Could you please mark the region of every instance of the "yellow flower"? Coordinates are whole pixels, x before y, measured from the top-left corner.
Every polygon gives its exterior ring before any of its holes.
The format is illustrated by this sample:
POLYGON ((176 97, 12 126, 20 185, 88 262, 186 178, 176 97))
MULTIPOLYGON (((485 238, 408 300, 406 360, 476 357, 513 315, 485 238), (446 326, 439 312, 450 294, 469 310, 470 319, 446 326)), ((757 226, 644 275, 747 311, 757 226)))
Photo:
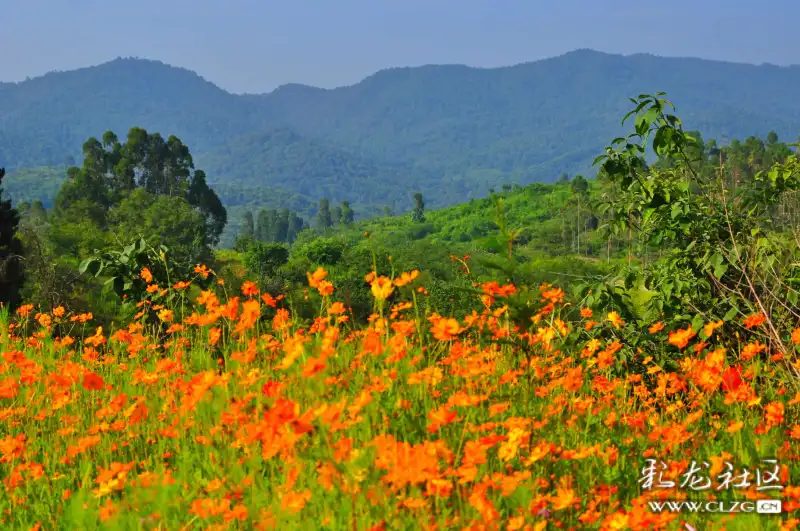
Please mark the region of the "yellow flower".
POLYGON ((607 316, 608 321, 610 321, 616 329, 618 329, 625 324, 619 314, 615 310, 614 312, 610 312, 607 316))
POLYGON ((393 291, 393 287, 392 282, 388 277, 381 276, 374 279, 371 283, 371 291, 375 298, 381 300, 387 299, 393 291))

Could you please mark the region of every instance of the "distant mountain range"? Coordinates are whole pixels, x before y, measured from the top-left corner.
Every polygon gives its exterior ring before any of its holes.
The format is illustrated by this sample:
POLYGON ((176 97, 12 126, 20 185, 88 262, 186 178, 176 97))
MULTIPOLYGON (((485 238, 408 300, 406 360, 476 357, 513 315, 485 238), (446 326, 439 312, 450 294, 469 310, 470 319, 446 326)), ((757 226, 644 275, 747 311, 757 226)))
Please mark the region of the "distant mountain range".
POLYGON ((79 157, 83 141, 111 129, 123 138, 132 125, 180 137, 192 150, 197 166, 206 170, 212 183, 221 186, 274 188, 312 206, 323 195, 336 202, 346 199, 366 210, 391 204, 397 212, 409 208, 413 191, 421 190, 429 206, 441 206, 467 200, 502 184, 555 180, 560 173, 590 172, 591 159, 621 131, 620 119, 631 106, 627 98, 646 92, 666 91, 688 128, 722 141, 776 131, 784 139, 795 139, 800 132, 800 103, 794 90, 800 85, 800 67, 757 66, 695 59, 613 55, 581 49, 552 59, 500 68, 484 69, 453 65, 386 69, 350 86, 330 90, 292 84, 261 95, 232 95, 188 70, 149 60, 119 59, 98 66, 50 74, 18 83, 0 83, 0 166, 13 169, 63 165, 68 156, 79 157))

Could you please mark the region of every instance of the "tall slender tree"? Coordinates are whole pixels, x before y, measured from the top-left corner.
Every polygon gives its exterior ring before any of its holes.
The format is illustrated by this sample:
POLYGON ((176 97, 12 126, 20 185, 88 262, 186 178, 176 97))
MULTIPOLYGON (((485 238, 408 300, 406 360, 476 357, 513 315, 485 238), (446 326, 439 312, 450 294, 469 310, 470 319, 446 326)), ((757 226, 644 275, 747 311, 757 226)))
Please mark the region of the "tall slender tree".
POLYGON ((258 212, 255 230, 255 239, 262 242, 268 242, 271 229, 271 224, 270 226, 271 219, 266 208, 261 208, 258 212))
POLYGON ((317 223, 318 227, 322 229, 326 229, 330 228, 333 224, 329 201, 327 198, 322 198, 319 202, 317 217, 317 223))
POLYGON ((426 218, 425 217, 424 209, 425 207, 423 196, 421 192, 416 192, 414 195, 414 208, 412 214, 412 221, 416 223, 424 223, 426 218))
MULTIPOLYGON (((17 236, 17 230, 20 219, 18 212, 12 205, 11 199, 2 200, 2 187, 0 187, 0 303, 12 311, 18 306, 21 301, 20 293, 24 279, 23 271, 21 262, 23 251, 22 243, 17 236)), ((5 170, 0 167, 0 186, 5 175, 5 170)))
POLYGON ((303 219, 295 213, 293 212, 290 217, 289 231, 288 236, 288 240, 290 243, 294 242, 297 238, 298 234, 304 229, 305 223, 303 219))
POLYGON ((255 226, 254 219, 252 211, 249 210, 245 212, 243 219, 243 223, 240 232, 240 237, 249 239, 254 238, 255 234, 255 226))
POLYGON ((354 212, 351 207, 349 202, 345 200, 346 201, 342 201, 341 210, 341 215, 340 220, 341 224, 346 226, 351 224, 354 220, 354 212))
POLYGON ((282 208, 279 212, 277 217, 275 242, 284 243, 288 242, 288 234, 290 222, 290 211, 286 208, 282 208))

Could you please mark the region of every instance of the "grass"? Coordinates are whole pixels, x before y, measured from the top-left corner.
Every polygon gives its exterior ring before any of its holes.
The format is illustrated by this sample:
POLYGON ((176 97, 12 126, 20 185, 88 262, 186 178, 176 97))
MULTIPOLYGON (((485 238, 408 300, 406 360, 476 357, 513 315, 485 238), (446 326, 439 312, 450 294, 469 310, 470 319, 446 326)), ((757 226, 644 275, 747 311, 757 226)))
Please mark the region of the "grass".
MULTIPOLYGON (((513 325, 506 299, 517 287, 484 284, 484 309, 461 321, 422 311, 426 290, 415 276, 369 277, 376 309, 369 323, 353 323, 322 269, 309 275, 310 297, 320 305, 319 317, 309 324, 294 320, 291 300, 271 298, 246 282, 240 294, 228 294, 203 268, 191 282, 153 288, 128 328, 112 331, 93 328, 91 317, 23 306, 13 315, 3 314, 0 370, 0 523, 4 529, 505 529, 683 529, 686 520, 697 529, 796 529, 800 488, 790 486, 797 477, 800 397, 782 377, 778 362, 754 340, 726 353, 714 341, 714 330, 641 330, 658 348, 640 353, 626 345, 625 325, 614 314, 594 316, 588 308, 568 321, 563 292, 548 285, 539 289, 536 315, 528 327, 513 325), (681 482, 692 461, 709 463, 711 476, 725 473, 725 460, 754 474, 761 458, 778 458, 783 490, 777 495, 751 488, 716 491, 721 500, 782 497, 783 515, 659 513, 649 510, 648 501, 706 498, 691 489, 645 489, 641 479, 649 457, 664 462, 670 471, 663 477, 681 482), (181 303, 168 308, 161 303, 177 291, 181 303), (632 371, 634 358, 643 370, 632 371)), ((757 333, 758 318, 747 323, 757 333)))

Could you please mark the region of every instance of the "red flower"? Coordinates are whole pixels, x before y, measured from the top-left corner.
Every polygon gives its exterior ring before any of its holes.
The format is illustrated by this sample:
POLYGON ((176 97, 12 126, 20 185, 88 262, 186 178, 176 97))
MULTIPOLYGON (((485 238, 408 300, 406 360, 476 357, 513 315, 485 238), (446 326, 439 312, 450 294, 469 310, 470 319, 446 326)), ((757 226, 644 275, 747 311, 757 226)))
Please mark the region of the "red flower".
POLYGON ((280 384, 275 381, 269 381, 263 385, 262 390, 262 394, 267 397, 275 397, 279 394, 280 390, 280 384))
POLYGON ((101 390, 104 386, 104 381, 102 377, 96 374, 92 373, 86 373, 83 378, 82 385, 84 388, 91 391, 96 390, 101 390))
POLYGON ((741 369, 738 367, 729 367, 722 375, 722 386, 725 391, 729 392, 738 390, 744 383, 741 377, 741 369))

